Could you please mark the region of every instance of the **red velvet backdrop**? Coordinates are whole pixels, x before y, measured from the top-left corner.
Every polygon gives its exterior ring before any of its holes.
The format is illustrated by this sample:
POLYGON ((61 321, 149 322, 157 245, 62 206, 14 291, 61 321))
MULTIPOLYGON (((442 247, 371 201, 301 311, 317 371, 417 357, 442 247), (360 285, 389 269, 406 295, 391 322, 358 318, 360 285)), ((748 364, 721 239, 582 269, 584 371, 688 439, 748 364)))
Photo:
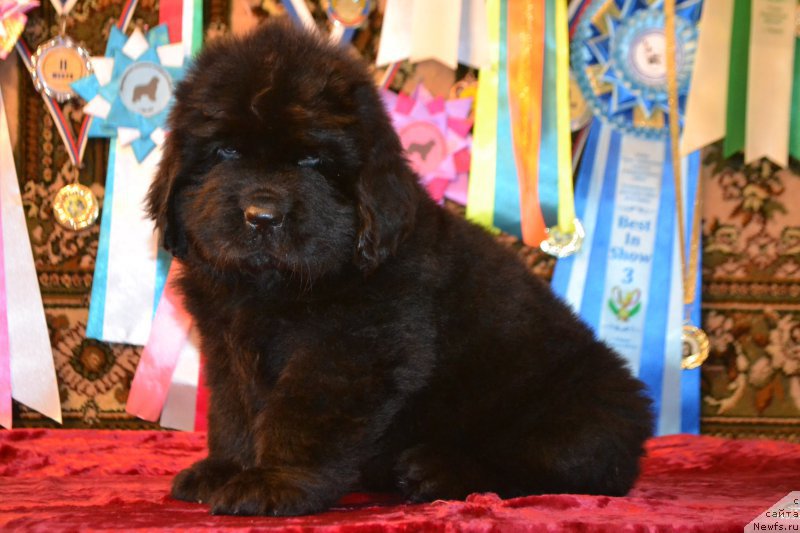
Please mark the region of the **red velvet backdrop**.
POLYGON ((778 441, 732 440, 686 435, 655 438, 648 443, 648 454, 643 463, 643 475, 632 492, 624 498, 571 495, 545 495, 503 500, 492 494, 474 494, 465 501, 442 501, 421 505, 406 505, 395 495, 350 495, 330 512, 307 517, 287 518, 211 516, 206 506, 174 501, 167 496, 172 475, 205 454, 204 434, 143 431, 15 430, 0 432, 0 529, 29 529, 47 531, 129 529, 225 529, 345 531, 543 531, 737 531, 792 490, 800 490, 800 445, 778 441))

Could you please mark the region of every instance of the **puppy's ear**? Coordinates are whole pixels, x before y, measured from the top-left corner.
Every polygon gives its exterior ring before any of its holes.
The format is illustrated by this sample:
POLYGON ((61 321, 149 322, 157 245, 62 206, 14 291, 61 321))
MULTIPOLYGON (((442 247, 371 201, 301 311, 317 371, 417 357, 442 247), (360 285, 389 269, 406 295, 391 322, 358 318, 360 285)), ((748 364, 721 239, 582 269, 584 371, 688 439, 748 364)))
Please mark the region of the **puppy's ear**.
POLYGON ((371 122, 370 134, 371 144, 357 182, 359 226, 356 263, 366 273, 372 272, 385 260, 396 252, 398 247, 414 227, 417 208, 420 197, 420 189, 416 176, 410 168, 403 154, 402 146, 387 116, 380 111, 371 122))
POLYGON ((181 166, 180 158, 179 141, 176 133, 170 133, 167 137, 162 155, 156 175, 150 186, 146 199, 146 210, 151 219, 155 221, 156 230, 160 230, 162 245, 178 259, 185 257, 188 250, 188 245, 180 218, 175 206, 176 200, 177 184, 181 166))

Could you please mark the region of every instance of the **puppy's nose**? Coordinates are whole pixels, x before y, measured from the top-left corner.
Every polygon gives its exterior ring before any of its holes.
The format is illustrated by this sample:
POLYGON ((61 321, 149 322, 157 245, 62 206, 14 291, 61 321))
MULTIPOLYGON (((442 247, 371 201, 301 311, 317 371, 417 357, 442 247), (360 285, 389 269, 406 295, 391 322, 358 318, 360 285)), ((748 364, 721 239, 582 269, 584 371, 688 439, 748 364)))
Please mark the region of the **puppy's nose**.
POLYGON ((246 222, 251 228, 260 229, 271 227, 276 227, 281 225, 283 221, 284 215, 274 203, 264 203, 262 204, 248 206, 244 211, 244 217, 246 222))

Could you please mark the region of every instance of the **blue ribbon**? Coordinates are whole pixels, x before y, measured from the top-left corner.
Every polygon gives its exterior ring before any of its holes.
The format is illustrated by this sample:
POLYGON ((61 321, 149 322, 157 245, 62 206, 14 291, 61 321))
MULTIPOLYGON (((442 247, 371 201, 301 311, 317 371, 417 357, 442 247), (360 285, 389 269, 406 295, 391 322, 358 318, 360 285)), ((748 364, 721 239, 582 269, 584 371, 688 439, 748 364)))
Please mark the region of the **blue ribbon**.
MULTIPOLYGON (((588 271, 596 282, 585 284, 582 300, 583 306, 580 313, 594 331, 598 330, 602 308, 606 305, 605 296, 605 282, 608 263, 608 251, 613 223, 614 212, 613 207, 615 200, 620 154, 621 136, 618 132, 612 132, 608 155, 599 202, 601 206, 606 206, 599 210, 591 249, 588 271)), ((587 152, 584 157, 595 157, 587 152)))
POLYGON ((542 113, 541 138, 539 156, 539 162, 540 166, 538 187, 539 201, 546 228, 558 225, 558 208, 559 202, 558 179, 559 174, 558 165, 558 142, 556 88, 556 49, 555 6, 553 0, 547 0, 545 7, 544 64, 543 72, 542 113))
POLYGON ((521 239, 521 216, 518 174, 514 154, 514 147, 510 114, 507 60, 507 43, 508 31, 507 27, 508 7, 508 0, 501 0, 500 7, 498 95, 497 142, 494 217, 494 226, 521 239))
MULTIPOLYGON (((106 182, 97 253, 93 277, 90 303, 86 331, 87 338, 103 339, 108 269, 112 211, 114 188, 114 179, 107 179, 106 182)), ((116 143, 112 142, 109 150, 107 176, 113 177, 113 171, 116 155, 116 143)))
POLYGON ((661 406, 666 353, 667 327, 669 319, 671 284, 680 280, 672 280, 673 250, 675 242, 675 194, 673 174, 668 142, 664 144, 665 160, 661 184, 661 190, 656 227, 656 234, 648 294, 648 304, 645 310, 645 325, 640 362, 639 377, 646 385, 653 403, 654 412, 661 418, 662 414, 661 406))

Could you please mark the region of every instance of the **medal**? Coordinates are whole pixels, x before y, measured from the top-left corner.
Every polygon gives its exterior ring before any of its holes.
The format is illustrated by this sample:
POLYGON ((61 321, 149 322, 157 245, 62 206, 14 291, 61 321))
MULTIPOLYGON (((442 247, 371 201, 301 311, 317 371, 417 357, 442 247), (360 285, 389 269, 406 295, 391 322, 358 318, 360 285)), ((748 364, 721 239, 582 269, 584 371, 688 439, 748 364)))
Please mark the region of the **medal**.
POLYGON ((682 369, 690 369, 699 368, 708 357, 710 352, 710 345, 708 337, 703 330, 687 323, 683 325, 682 334, 682 358, 681 365, 682 369))
POLYGON ((36 90, 55 100, 61 104, 77 95, 69 85, 92 72, 92 68, 89 53, 64 33, 66 19, 62 18, 60 34, 39 46, 31 58, 32 69, 31 74, 36 90))
POLYGON ((60 189, 53 200, 53 211, 56 221, 65 228, 76 231, 84 229, 92 225, 97 219, 99 212, 98 201, 90 188, 76 182, 60 189))
POLYGON ((335 22, 349 28, 357 27, 362 24, 369 14, 370 8, 370 0, 329 0, 327 12, 328 17, 335 22))
POLYGON ((573 220, 574 230, 570 233, 563 233, 557 225, 546 229, 547 237, 540 245, 542 251, 557 258, 567 257, 577 252, 581 247, 585 236, 585 232, 579 220, 577 218, 573 220))

